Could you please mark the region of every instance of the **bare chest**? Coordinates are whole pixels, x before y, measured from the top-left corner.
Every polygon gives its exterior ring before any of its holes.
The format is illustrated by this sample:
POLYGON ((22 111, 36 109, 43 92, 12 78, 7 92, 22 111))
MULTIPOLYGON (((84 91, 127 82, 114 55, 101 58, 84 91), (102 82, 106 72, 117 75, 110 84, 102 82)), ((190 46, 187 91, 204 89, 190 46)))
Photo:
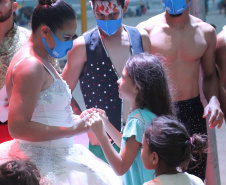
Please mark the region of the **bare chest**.
POLYGON ((188 62, 199 61, 199 60, 207 49, 207 43, 204 34, 197 29, 187 29, 182 30, 172 29, 164 29, 160 28, 162 29, 157 29, 152 31, 150 34, 153 55, 158 53, 160 54, 168 60, 166 61, 181 61, 188 62))
POLYGON ((113 41, 111 44, 107 42, 105 42, 104 45, 105 51, 107 55, 110 59, 113 65, 119 76, 120 77, 121 77, 122 71, 128 59, 131 54, 130 43, 128 42, 126 42, 122 44, 115 42, 117 43, 113 43, 113 41))

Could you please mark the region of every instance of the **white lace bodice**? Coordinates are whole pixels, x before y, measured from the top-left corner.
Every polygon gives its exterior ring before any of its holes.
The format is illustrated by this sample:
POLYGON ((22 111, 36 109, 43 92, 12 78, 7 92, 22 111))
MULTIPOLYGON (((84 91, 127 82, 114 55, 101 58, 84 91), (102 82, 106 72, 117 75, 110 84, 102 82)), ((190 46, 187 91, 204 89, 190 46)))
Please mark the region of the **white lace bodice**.
POLYGON ((59 79, 54 79, 53 83, 48 89, 41 91, 40 96, 37 102, 36 107, 32 116, 32 121, 40 122, 40 123, 52 126, 60 126, 69 127, 73 125, 74 121, 73 113, 70 104, 72 96, 71 97, 71 92, 66 82, 59 79))
MULTIPOLYGON (((46 89, 42 91, 41 92, 31 119, 31 121, 32 121, 51 126, 65 127, 69 127, 73 126, 74 122, 74 118, 72 109, 70 105, 72 96, 71 91, 65 81, 60 79, 56 79, 55 77, 49 69, 43 65, 51 75, 53 77, 54 81, 49 88, 46 89)), ((64 138, 60 139, 42 142, 31 142, 20 140, 19 139, 20 143, 28 143, 36 146, 53 147, 65 147, 72 146, 73 144, 73 138, 64 138)))

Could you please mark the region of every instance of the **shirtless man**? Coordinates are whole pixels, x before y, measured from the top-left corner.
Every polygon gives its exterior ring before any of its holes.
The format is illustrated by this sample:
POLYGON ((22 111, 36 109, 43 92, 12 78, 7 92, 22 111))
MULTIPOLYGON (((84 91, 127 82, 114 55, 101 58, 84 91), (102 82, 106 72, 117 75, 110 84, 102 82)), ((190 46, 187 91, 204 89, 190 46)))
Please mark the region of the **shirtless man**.
MULTIPOLYGON (((218 67, 218 69, 220 76, 221 87, 220 92, 220 101, 221 107, 224 113, 226 112, 226 77, 226 26, 224 26, 222 31, 217 35, 216 53, 216 63, 218 67)), ((226 118, 226 113, 224 116, 225 120, 226 118)))
MULTIPOLYGON (((172 91, 173 99, 176 109, 176 113, 179 120, 184 123, 190 135, 196 133, 207 134, 206 122, 205 119, 210 114, 209 125, 212 128, 217 125, 221 126, 223 119, 223 115, 218 101, 219 85, 216 74, 214 55, 216 40, 215 30, 212 26, 189 14, 189 8, 187 8, 190 3, 190 0, 164 0, 166 11, 139 24, 137 27, 145 29, 148 33, 151 41, 152 50, 152 54, 160 54, 165 58, 164 63, 168 71, 168 75, 172 84, 172 91), (204 110, 199 95, 199 70, 200 64, 203 72, 203 91, 208 103, 204 110)), ((202 156, 202 163, 193 170, 188 170, 188 172, 197 176, 204 180, 205 178, 206 160, 206 156, 202 156)))
MULTIPOLYGON (((125 64, 130 55, 137 54, 143 52, 143 51, 151 53, 151 44, 147 33, 143 30, 122 25, 121 21, 124 13, 126 12, 129 0, 92 0, 90 3, 95 17, 97 21, 97 27, 87 32, 75 40, 73 44, 73 48, 69 53, 67 62, 62 75, 67 82, 71 90, 73 91, 79 80, 82 92, 85 102, 87 108, 97 107, 105 110, 110 122, 114 125, 116 129, 120 131, 123 123, 125 123, 128 115, 130 106, 127 102, 123 102, 118 96, 118 86, 117 81, 121 74, 125 64)), ((94 154, 106 161, 106 160, 97 140, 89 133, 89 137, 90 141, 89 148, 94 154)), ((77 107, 72 105, 74 111, 78 114, 80 113, 77 107)))

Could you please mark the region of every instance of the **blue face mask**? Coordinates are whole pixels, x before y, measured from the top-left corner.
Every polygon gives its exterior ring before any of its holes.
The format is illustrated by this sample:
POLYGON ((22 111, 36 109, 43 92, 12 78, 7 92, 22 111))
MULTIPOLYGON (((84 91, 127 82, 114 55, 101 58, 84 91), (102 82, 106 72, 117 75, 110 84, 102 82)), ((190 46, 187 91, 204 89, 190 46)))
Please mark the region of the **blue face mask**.
POLYGON ((44 39, 41 35, 41 38, 48 53, 51 57, 57 58, 61 58, 67 55, 67 52, 71 50, 73 46, 73 42, 72 40, 66 41, 61 41, 56 37, 52 31, 51 32, 51 33, 55 42, 55 46, 53 50, 49 48, 49 46, 47 44, 46 39, 44 39))
POLYGON ((188 4, 186 4, 186 0, 164 0, 164 3, 165 7, 169 14, 174 14, 172 15, 180 14, 187 8, 191 1, 190 0, 188 4))
POLYGON ((102 29, 100 30, 103 30, 106 34, 110 36, 116 33, 116 32, 120 26, 122 21, 122 16, 120 19, 114 20, 102 20, 96 19, 98 27, 102 29))

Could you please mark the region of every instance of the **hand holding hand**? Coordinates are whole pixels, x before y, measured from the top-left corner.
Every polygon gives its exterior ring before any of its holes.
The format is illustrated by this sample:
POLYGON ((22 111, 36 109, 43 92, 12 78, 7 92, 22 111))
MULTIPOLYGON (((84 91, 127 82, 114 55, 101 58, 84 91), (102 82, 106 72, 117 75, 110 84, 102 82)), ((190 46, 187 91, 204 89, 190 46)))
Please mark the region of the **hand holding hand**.
POLYGON ((77 115, 74 115, 74 119, 75 125, 74 123, 75 127, 77 125, 85 125, 83 126, 87 127, 88 123, 89 120, 92 115, 93 114, 85 114, 87 115, 83 115, 82 119, 81 116, 77 115))
POLYGON ((209 127, 210 129, 216 127, 218 124, 218 129, 222 126, 223 120, 224 115, 220 107, 220 104, 216 97, 212 97, 209 103, 205 108, 204 111, 203 118, 206 118, 210 113, 209 123, 209 127))
POLYGON ((94 113, 91 117, 88 122, 88 125, 91 131, 95 134, 98 139, 102 136, 106 135, 106 132, 105 131, 103 122, 100 116, 99 117, 99 113, 94 113))
POLYGON ((92 109, 87 109, 83 111, 80 115, 80 117, 81 119, 90 114, 94 113, 94 108, 90 108, 92 109))
POLYGON ((105 111, 101 109, 95 109, 95 111, 99 113, 99 115, 104 123, 105 125, 109 123, 109 121, 105 111))

